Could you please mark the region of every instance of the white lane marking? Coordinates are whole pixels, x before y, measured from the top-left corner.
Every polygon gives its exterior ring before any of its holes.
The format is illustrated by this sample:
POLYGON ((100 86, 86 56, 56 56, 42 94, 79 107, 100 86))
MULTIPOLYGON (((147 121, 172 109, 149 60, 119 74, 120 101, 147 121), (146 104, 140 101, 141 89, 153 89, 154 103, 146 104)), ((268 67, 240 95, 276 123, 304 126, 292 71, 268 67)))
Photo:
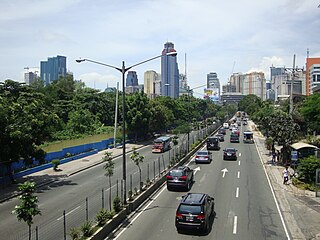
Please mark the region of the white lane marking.
MULTIPOLYGON (((75 208, 69 212, 64 215, 66 216, 70 214, 79 208, 81 207, 79 206, 75 208)), ((62 216, 58 218, 57 221, 59 221, 64 217, 62 216)))
POLYGON ((266 169, 263 162, 262 157, 257 145, 256 141, 254 141, 259 157, 263 168, 268 182, 270 188, 278 211, 282 224, 284 228, 285 233, 288 240, 290 240, 291 239, 288 232, 282 213, 281 213, 279 205, 276 199, 275 193, 272 187, 270 179, 266 171, 266 169))
MULTIPOLYGON (((164 186, 157 195, 153 198, 151 200, 137 215, 137 216, 132 219, 129 226, 124 228, 114 239, 118 239, 123 233, 123 232, 128 229, 142 213, 144 213, 145 210, 155 201, 166 188, 164 186)), ((136 210, 135 212, 137 212, 136 210)))
POLYGON ((225 168, 220 171, 223 172, 222 177, 223 179, 225 176, 226 172, 228 172, 227 168, 225 168))
POLYGON ((240 177, 240 171, 238 171, 237 176, 238 180, 240 177))
POLYGON ((241 165, 241 161, 239 161, 238 163, 239 167, 241 165))
POLYGON ((236 234, 237 232, 237 216, 234 216, 234 220, 233 229, 233 234, 236 234))
POLYGON ((201 167, 196 167, 198 168, 193 169, 194 172, 194 176, 197 172, 198 171, 202 170, 199 168, 201 167))
POLYGON ((240 197, 239 196, 239 187, 237 187, 236 190, 236 198, 240 197))
POLYGON ((239 153, 239 158, 241 155, 241 153, 239 153))

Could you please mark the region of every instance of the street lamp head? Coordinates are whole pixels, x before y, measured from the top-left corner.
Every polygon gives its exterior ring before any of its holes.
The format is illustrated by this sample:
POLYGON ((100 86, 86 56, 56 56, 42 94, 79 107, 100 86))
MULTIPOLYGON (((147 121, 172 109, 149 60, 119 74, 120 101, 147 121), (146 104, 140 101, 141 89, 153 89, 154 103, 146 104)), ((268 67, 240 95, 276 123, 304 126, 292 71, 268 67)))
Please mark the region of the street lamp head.
POLYGON ((166 53, 167 56, 176 56, 177 54, 177 52, 175 51, 171 52, 166 53))
POLYGON ((87 59, 77 59, 76 62, 79 63, 83 62, 87 59))

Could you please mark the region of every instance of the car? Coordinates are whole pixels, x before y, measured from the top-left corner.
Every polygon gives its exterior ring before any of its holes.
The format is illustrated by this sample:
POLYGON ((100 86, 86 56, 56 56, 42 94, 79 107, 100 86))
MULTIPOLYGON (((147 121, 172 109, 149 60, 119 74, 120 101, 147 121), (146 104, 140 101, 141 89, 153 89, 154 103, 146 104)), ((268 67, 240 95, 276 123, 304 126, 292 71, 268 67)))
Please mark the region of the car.
POLYGON ((176 211, 175 224, 177 231, 179 232, 183 229, 196 229, 203 230, 208 232, 210 228, 211 218, 215 215, 214 206, 214 198, 205 193, 189 193, 185 196, 183 196, 181 201, 176 211))
POLYGON ((220 141, 218 137, 216 136, 210 136, 209 138, 208 136, 206 143, 207 143, 206 146, 208 151, 211 150, 220 150, 220 141))
POLYGON ((218 141, 223 142, 224 140, 224 135, 222 134, 216 134, 216 137, 220 140, 218 141))
POLYGON ((180 166, 172 169, 167 173, 166 178, 167 189, 169 190, 176 189, 190 190, 191 186, 193 182, 194 177, 193 170, 191 169, 187 166, 180 166))
POLYGON ((201 162, 201 163, 205 162, 203 163, 210 163, 212 160, 211 154, 210 152, 206 150, 201 150, 203 151, 198 151, 196 154, 195 158, 195 162, 196 164, 201 162))
POLYGON ((235 153, 238 151, 234 148, 226 148, 225 150, 224 148, 223 160, 237 160, 237 154, 235 153))
POLYGON ((239 135, 236 133, 231 133, 230 138, 230 143, 236 143, 234 142, 239 143, 240 142, 239 135))
POLYGON ((226 130, 224 128, 220 128, 218 131, 218 134, 221 134, 226 135, 226 130))

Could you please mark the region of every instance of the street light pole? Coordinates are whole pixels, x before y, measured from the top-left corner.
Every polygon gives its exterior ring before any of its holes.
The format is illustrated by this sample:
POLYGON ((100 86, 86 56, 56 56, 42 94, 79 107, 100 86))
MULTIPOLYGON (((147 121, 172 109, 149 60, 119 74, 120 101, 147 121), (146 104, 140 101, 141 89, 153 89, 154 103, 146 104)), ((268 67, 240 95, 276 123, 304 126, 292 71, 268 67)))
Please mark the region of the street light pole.
MULTIPOLYGON (((163 54, 157 56, 138 63, 126 68, 124 63, 126 62, 122 61, 122 66, 121 68, 111 65, 92 60, 88 59, 79 59, 75 62, 80 63, 86 61, 101 65, 115 69, 121 72, 122 76, 122 84, 123 88, 122 99, 122 105, 123 127, 122 131, 123 135, 122 144, 123 152, 122 150, 123 164, 123 204, 126 205, 127 203, 126 194, 127 196, 126 187, 126 143, 125 132, 126 134, 125 122, 126 118, 125 117, 125 73, 129 70, 134 67, 164 56, 163 54)), ((169 52, 171 53, 167 53, 164 55, 172 56, 176 56, 178 52, 169 52)))

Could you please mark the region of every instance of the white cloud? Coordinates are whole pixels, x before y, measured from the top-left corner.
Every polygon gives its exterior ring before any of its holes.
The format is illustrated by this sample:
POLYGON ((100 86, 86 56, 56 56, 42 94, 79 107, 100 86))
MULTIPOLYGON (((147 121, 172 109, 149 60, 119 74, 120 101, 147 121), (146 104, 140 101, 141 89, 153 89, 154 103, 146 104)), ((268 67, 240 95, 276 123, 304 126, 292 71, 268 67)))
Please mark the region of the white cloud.
POLYGON ((109 86, 116 86, 117 82, 119 81, 119 77, 112 75, 102 75, 98 73, 94 72, 89 72, 91 73, 87 73, 79 75, 79 76, 75 79, 80 80, 83 82, 89 87, 98 89, 103 90, 109 86))

